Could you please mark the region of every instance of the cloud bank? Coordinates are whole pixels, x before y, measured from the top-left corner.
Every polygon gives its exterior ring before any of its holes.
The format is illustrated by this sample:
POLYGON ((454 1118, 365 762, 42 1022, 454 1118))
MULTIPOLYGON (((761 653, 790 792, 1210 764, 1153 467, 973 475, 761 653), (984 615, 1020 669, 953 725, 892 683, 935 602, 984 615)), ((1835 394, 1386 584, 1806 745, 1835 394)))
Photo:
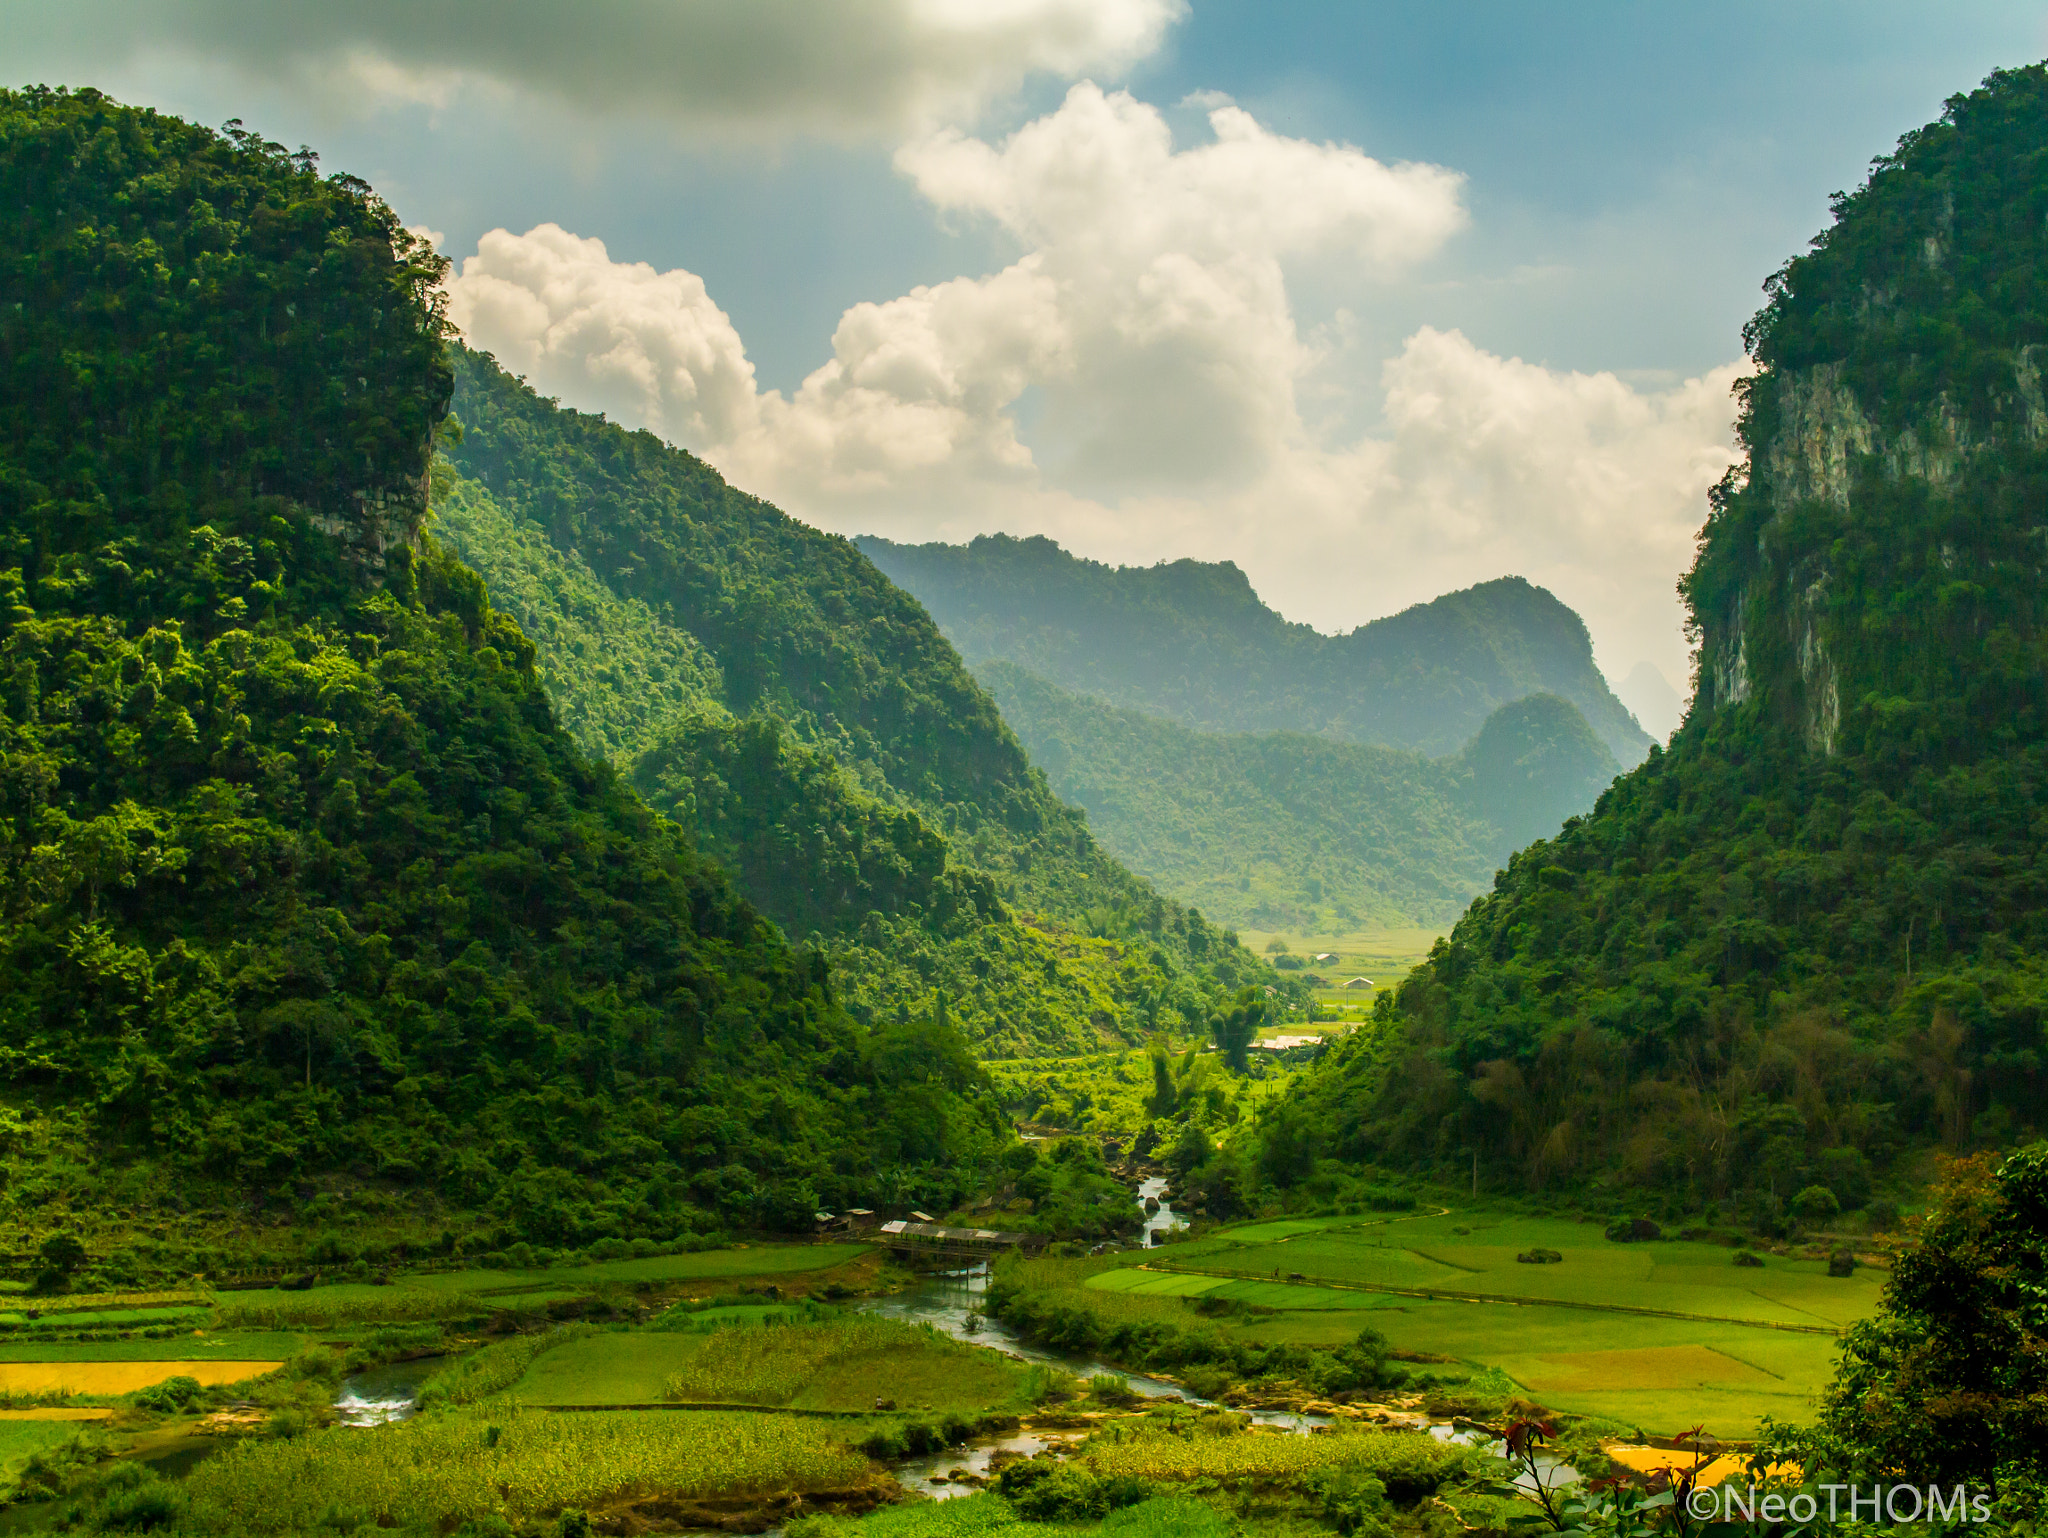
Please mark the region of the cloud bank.
POLYGON ((967 121, 1038 74, 1060 79, 1117 70, 1154 52, 1185 9, 1185 0, 593 0, 498 0, 487 8, 438 0, 159 0, 140 6, 111 0, 67 0, 67 4, 8 7, 20 44, 54 43, 101 57, 180 52, 268 77, 287 71, 337 102, 415 101, 443 106, 472 89, 539 95, 584 113, 650 115, 694 129, 741 137, 901 135, 943 121, 967 121))
POLYGON ((1359 291, 1425 263, 1465 226, 1461 177, 1436 165, 1382 164, 1356 147, 1281 137, 1229 102, 1210 104, 1210 141, 1180 148, 1156 108, 1084 82, 1056 110, 996 144, 947 128, 918 136, 896 154, 897 167, 938 211, 996 224, 1022 251, 1010 266, 847 309, 831 339, 831 356, 790 395, 759 389, 739 333, 693 273, 611 261, 603 243, 553 226, 487 235, 451 284, 452 312, 468 336, 542 390, 700 452, 735 481, 828 528, 916 539, 1043 531, 1096 558, 1150 560, 1164 555, 1236 560, 1283 612, 1335 629, 1503 573, 1546 584, 1586 616, 1605 664, 1618 675, 1641 659, 1683 676, 1674 579, 1688 563, 1706 489, 1732 457, 1729 367, 1666 392, 1642 393, 1609 374, 1566 373, 1488 354, 1457 332, 1421 328, 1376 373, 1341 340, 1299 327, 1289 295, 1290 273, 1342 270, 1359 291), (1304 424, 1302 400, 1347 376, 1379 400, 1378 424, 1338 442, 1304 424))

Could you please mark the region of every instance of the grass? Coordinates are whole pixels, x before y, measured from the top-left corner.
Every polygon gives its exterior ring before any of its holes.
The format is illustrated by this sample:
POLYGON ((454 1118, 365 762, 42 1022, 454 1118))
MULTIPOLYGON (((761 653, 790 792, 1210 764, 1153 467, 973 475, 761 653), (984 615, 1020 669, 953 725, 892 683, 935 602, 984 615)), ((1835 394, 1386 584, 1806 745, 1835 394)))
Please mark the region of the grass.
MULTIPOLYGON (((994 1494, 981 1493, 938 1502, 924 1501, 885 1507, 855 1522, 826 1517, 805 1519, 800 1538, 979 1538, 1000 1531, 1008 1538, 1053 1538, 1057 1535, 1085 1534, 1092 1538, 1227 1538, 1238 1529, 1210 1504, 1185 1496, 1160 1496, 1109 1514, 1098 1524, 1072 1525, 1023 1521, 1010 1504, 994 1494)), ((792 1524, 792 1538, 798 1538, 799 1530, 792 1524)))
POLYGON ((221 1293, 215 1298, 217 1322, 227 1327, 336 1328, 354 1324, 473 1317, 503 1308, 537 1308, 610 1290, 709 1281, 780 1277, 828 1270, 868 1254, 873 1247, 856 1243, 749 1245, 690 1253, 522 1270, 474 1269, 405 1275, 393 1284, 343 1283, 302 1290, 263 1288, 221 1293))
POLYGON ((1154 1253, 1147 1261, 1191 1269, 1155 1273, 1118 1260, 1030 1262, 1025 1284, 1051 1288, 1111 1323, 1151 1320, 1191 1327, 1193 1299, 1235 1301, 1280 1311, 1267 1316, 1210 1318, 1201 1324, 1249 1343, 1336 1347, 1370 1326, 1401 1351, 1463 1364, 1434 1371, 1499 1368, 1529 1397, 1558 1410, 1598 1415, 1665 1433, 1702 1421, 1722 1436, 1745 1436, 1765 1414, 1791 1424, 1806 1420, 1833 1373, 1839 1328, 1876 1310, 1883 1273, 1864 1269, 1847 1278, 1828 1277, 1823 1262, 1770 1257, 1762 1269, 1736 1268, 1726 1247, 1685 1241, 1615 1244, 1594 1224, 1469 1210, 1439 1215, 1297 1219, 1250 1223, 1154 1253), (1513 1302, 1471 1302, 1356 1289, 1377 1287, 1493 1295, 1513 1302), (1521 1265, 1514 1256, 1535 1247, 1555 1249, 1566 1258, 1554 1265, 1521 1265))
POLYGON ((1157 1263, 1221 1272, 1300 1274, 1310 1280, 1358 1286, 1445 1290, 1535 1301, 1629 1308, 1835 1329, 1876 1310, 1882 1274, 1862 1269, 1849 1278, 1829 1278, 1821 1261, 1775 1259, 1760 1271, 1732 1266, 1728 1249, 1708 1243, 1615 1244, 1605 1240, 1597 1227, 1559 1219, 1457 1213, 1395 1220, 1344 1218, 1252 1225, 1170 1248, 1157 1263), (1557 1265, 1522 1265, 1515 1256, 1534 1247, 1555 1248, 1566 1258, 1557 1265))
POLYGON ((828 1269, 866 1254, 872 1246, 856 1243, 745 1245, 723 1249, 528 1270, 472 1269, 407 1277, 406 1286, 428 1291, 488 1295, 538 1287, 585 1289, 639 1283, 783 1275, 828 1269))
POLYGON ((568 1346, 599 1333, 595 1326, 572 1323, 543 1332, 495 1342, 454 1361, 422 1383, 417 1395, 422 1408, 444 1405, 472 1405, 512 1389, 541 1355, 568 1346))
POLYGON ((509 1389, 520 1402, 535 1405, 579 1405, 656 1404, 664 1400, 670 1378, 683 1371, 711 1337, 693 1334, 637 1331, 594 1335, 539 1355, 509 1389))
POLYGON ((720 1329, 708 1334, 665 1383, 663 1398, 686 1403, 730 1403, 834 1411, 872 1410, 878 1397, 895 1401, 900 1408, 943 1412, 983 1410, 1015 1401, 1021 1392, 1025 1370, 1000 1354, 957 1342, 932 1330, 894 1320, 857 1315, 845 1320, 813 1324, 778 1324, 720 1329))
POLYGON ((876 1476, 871 1463, 836 1439, 824 1423, 786 1417, 720 1413, 658 1412, 579 1415, 509 1410, 463 1410, 364 1431, 327 1432, 291 1440, 242 1443, 200 1464, 189 1475, 190 1526, 200 1530, 264 1535, 388 1525, 442 1532, 494 1516, 516 1522, 545 1518, 567 1507, 596 1508, 654 1496, 678 1500, 841 1489, 865 1484, 876 1476))
POLYGON ((1411 1432, 1340 1429, 1316 1436, 1278 1435, 1188 1436, 1177 1430, 1147 1424, 1128 1436, 1092 1438, 1078 1456, 1099 1475, 1130 1475, 1152 1480, 1287 1481, 1320 1469, 1341 1469, 1374 1474, 1390 1483, 1435 1486, 1472 1466, 1475 1455, 1470 1449, 1411 1432))
POLYGON ((42 1419, 8 1419, 0 1422, 0 1478, 11 1483, 29 1457, 71 1440, 83 1429, 78 1422, 42 1419))
POLYGON ((0 1362, 145 1362, 166 1360, 285 1359, 297 1353, 305 1344, 304 1336, 293 1332, 261 1331, 229 1332, 210 1330, 167 1338, 108 1341, 0 1341, 0 1362))

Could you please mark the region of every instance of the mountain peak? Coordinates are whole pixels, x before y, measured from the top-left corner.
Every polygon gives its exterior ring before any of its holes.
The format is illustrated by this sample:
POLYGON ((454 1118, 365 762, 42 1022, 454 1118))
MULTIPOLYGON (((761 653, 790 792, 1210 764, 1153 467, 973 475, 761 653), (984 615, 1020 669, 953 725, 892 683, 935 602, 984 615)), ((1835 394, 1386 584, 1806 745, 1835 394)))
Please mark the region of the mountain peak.
POLYGON ((1233 563, 1182 559, 1146 567, 1112 567, 1075 557, 1049 540, 985 536, 966 546, 904 546, 868 537, 855 542, 884 572, 919 598, 969 662, 1010 661, 1062 687, 1202 729, 1238 732, 1294 731, 1443 755, 1461 750, 1498 706, 1534 693, 1554 693, 1573 702, 1620 763, 1636 762, 1650 743, 1595 669, 1584 621, 1553 595, 1517 576, 1488 581, 1331 637, 1285 618, 1260 601, 1245 573, 1233 563))

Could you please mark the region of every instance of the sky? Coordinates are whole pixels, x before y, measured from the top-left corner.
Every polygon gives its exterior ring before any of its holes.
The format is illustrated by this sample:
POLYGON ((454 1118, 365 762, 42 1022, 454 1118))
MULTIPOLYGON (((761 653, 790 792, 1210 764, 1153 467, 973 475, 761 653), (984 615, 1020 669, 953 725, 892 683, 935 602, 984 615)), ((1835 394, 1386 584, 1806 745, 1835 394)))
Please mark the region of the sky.
POLYGON ((1649 663, 1683 693, 1690 669, 1675 583, 1690 562, 1708 488, 1733 461, 1731 386, 1762 280, 1826 223, 1829 196, 1991 70, 2048 54, 2048 13, 2038 4, 1723 0, 1715 5, 1156 0, 504 0, 0 1, 0 83, 88 85, 215 126, 230 118, 365 179, 452 259, 451 310, 467 337, 542 391, 701 453, 737 484, 826 529, 916 541, 1039 532, 1102 561, 1233 560, 1286 616, 1337 632, 1484 579, 1522 574, 1580 611, 1611 680, 1649 663))

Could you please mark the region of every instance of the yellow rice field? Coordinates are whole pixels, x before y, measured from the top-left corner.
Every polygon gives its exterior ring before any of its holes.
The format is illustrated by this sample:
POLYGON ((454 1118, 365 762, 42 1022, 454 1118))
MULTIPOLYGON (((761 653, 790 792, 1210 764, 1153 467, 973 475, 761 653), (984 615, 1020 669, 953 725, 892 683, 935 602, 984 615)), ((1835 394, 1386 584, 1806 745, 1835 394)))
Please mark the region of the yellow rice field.
POLYGON ((207 1386, 245 1381, 278 1370, 282 1361, 212 1360, 169 1360, 165 1361, 90 1361, 0 1362, 0 1392, 45 1392, 57 1390, 96 1395, 119 1395, 145 1388, 174 1377, 190 1377, 207 1386))

